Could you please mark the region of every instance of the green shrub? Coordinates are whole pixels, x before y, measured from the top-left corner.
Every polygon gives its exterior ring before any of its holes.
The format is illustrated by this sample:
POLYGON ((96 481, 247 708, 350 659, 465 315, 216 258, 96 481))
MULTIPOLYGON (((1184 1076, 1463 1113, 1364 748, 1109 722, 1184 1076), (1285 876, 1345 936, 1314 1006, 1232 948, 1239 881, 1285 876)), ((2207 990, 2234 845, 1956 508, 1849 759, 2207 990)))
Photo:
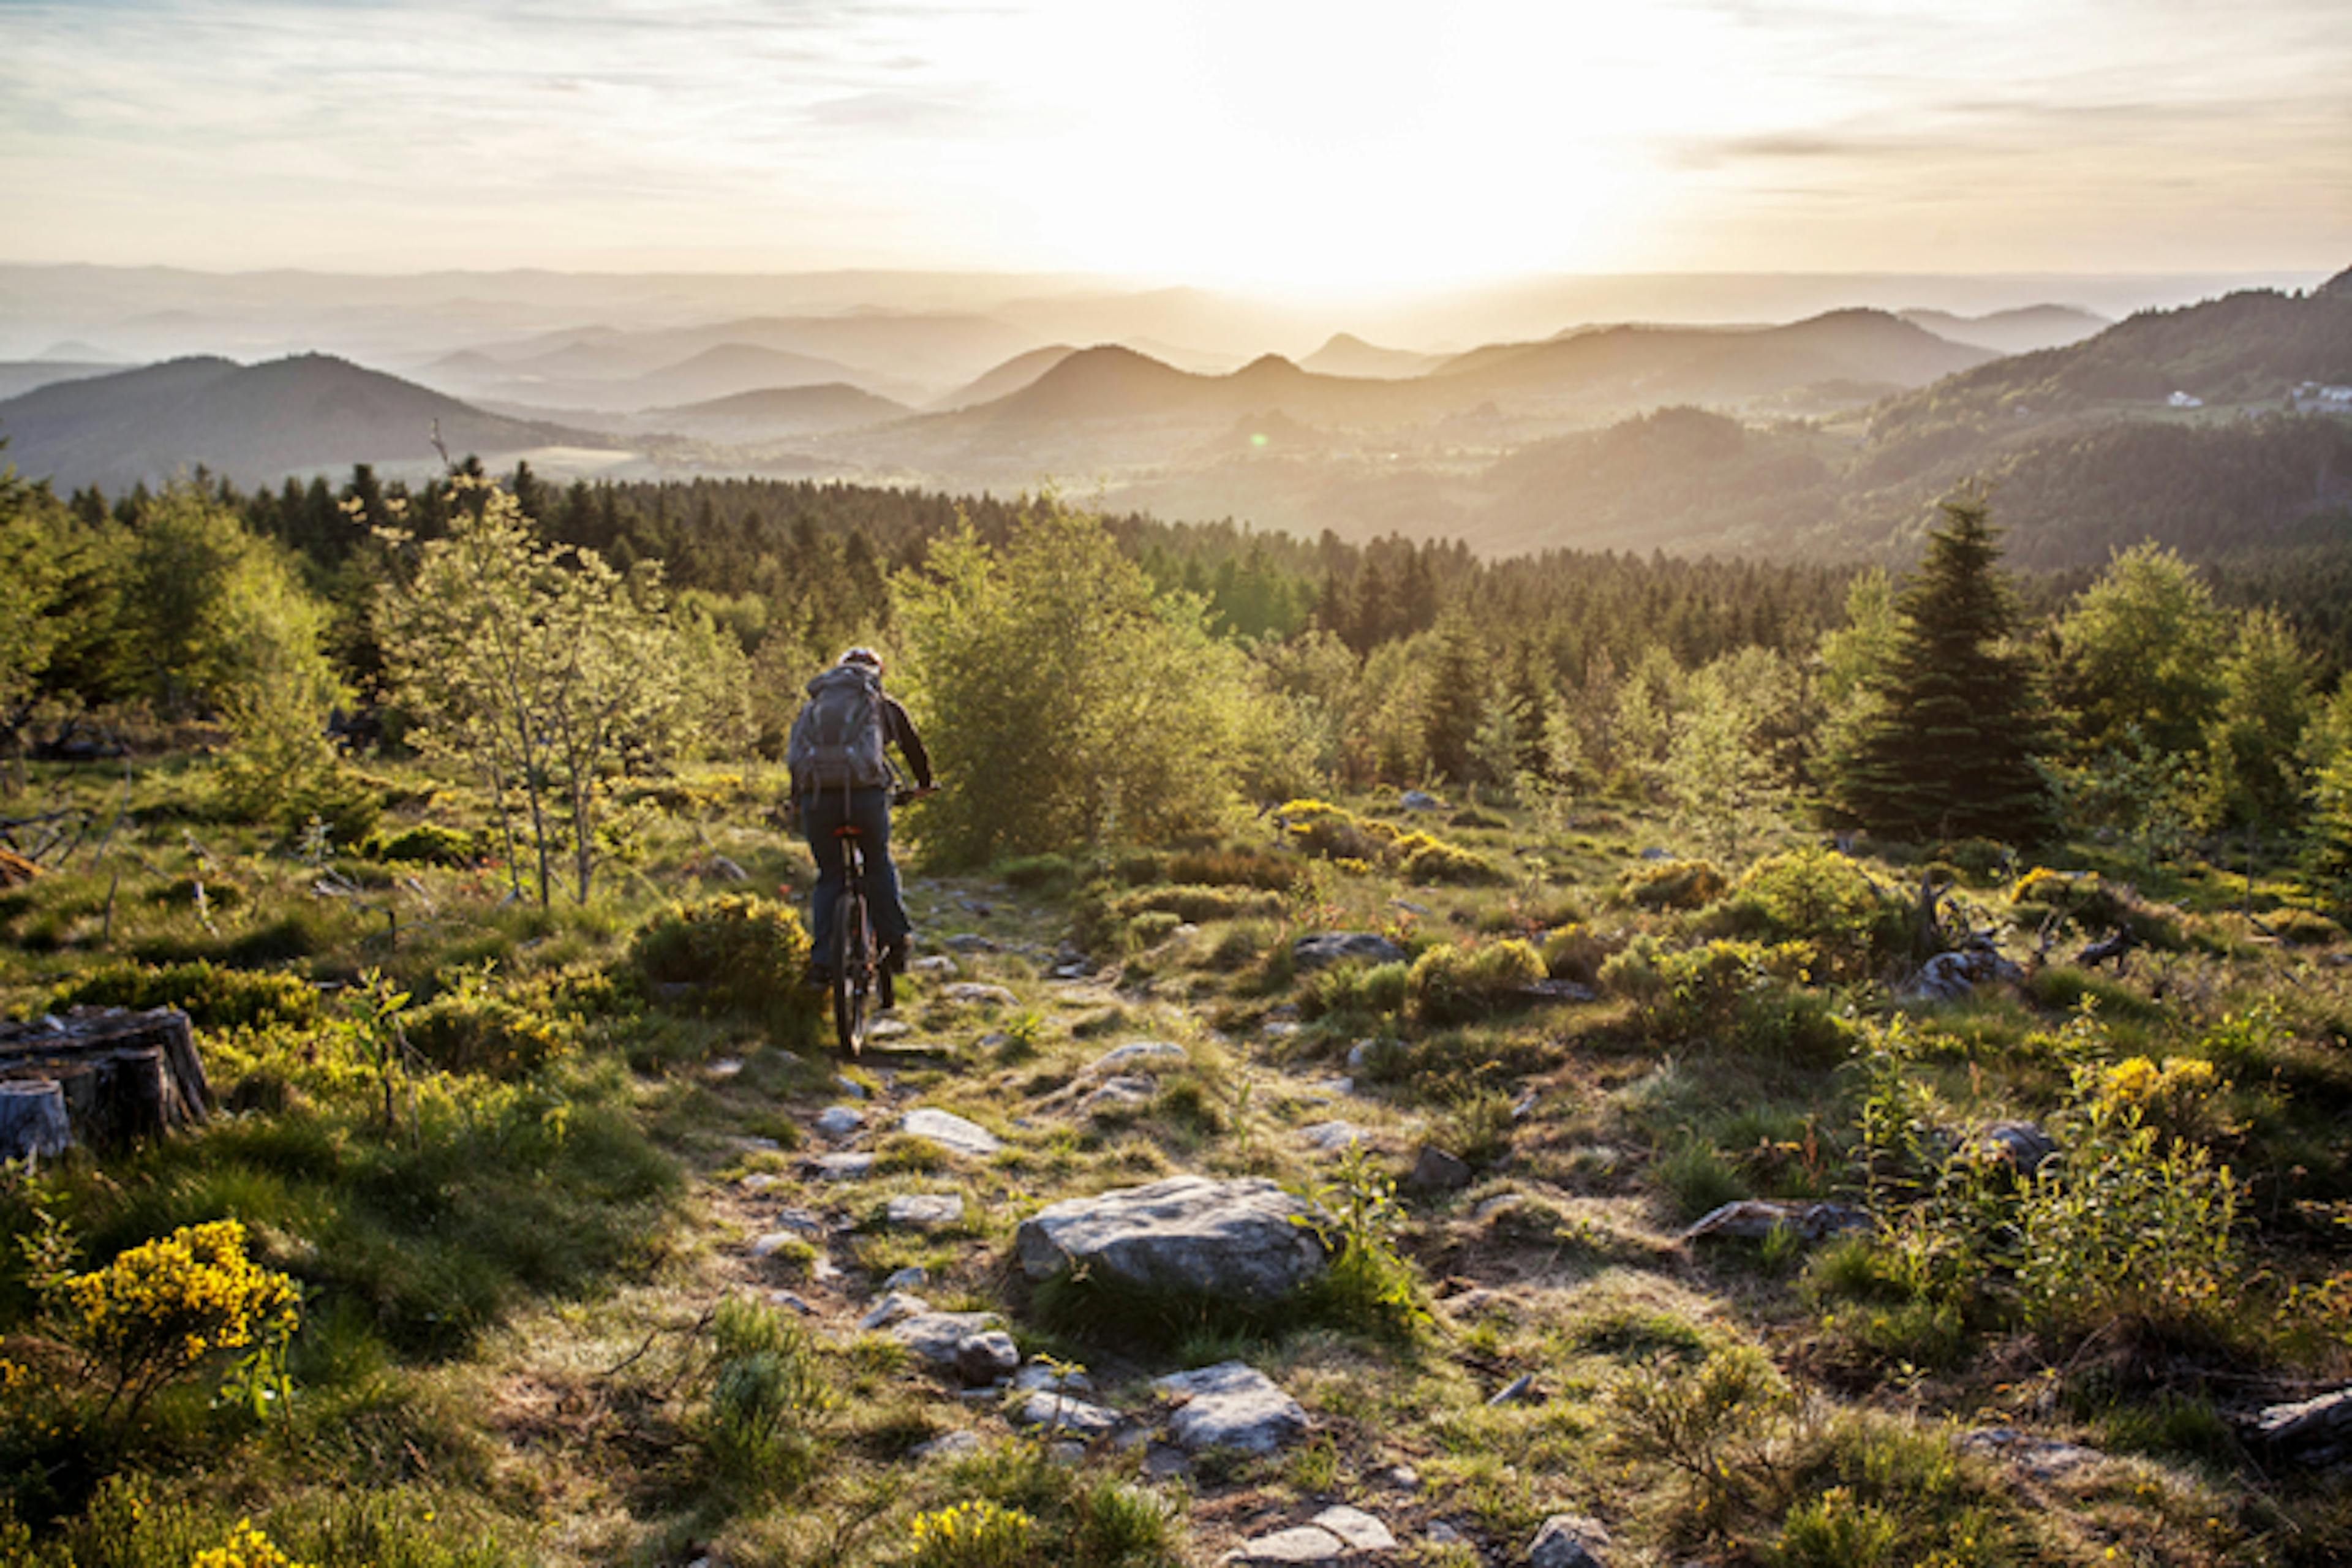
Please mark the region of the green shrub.
POLYGON ((1624 945, 1622 938, 1601 933, 1588 925, 1574 922, 1545 934, 1539 951, 1548 973, 1554 978, 1567 980, 1590 986, 1598 984, 1603 963, 1624 945))
POLYGON ((2021 927, 2036 929, 2053 919, 2087 935, 2098 936, 2121 929, 2142 945, 2177 952, 2184 941, 2176 911, 2144 903, 2127 888, 2109 882, 2094 872, 2069 873, 2041 867, 2024 875, 2011 889, 2012 919, 2021 927))
POLYGON ((407 862, 447 866, 471 865, 479 853, 472 832, 432 824, 418 824, 394 832, 382 829, 371 835, 359 846, 361 855, 381 861, 407 862))
POLYGON ((224 910, 242 907, 250 901, 250 894, 243 885, 226 878, 216 877, 203 878, 184 877, 156 887, 147 895, 150 902, 165 906, 179 905, 194 906, 200 891, 207 909, 224 910))
POLYGON ((631 944, 630 962, 647 983, 695 984, 705 1006, 769 1019, 812 1016, 815 1002, 800 983, 810 955, 810 942, 796 911, 751 894, 726 894, 694 902, 671 905, 639 930, 631 944))
POLYGON ((1517 994, 1549 977, 1545 964, 1533 947, 1525 942, 1511 940, 1477 946, 1437 946, 1425 952, 1411 965, 1405 988, 1412 1014, 1425 1024, 1462 1023, 1488 1014, 1515 1000, 1517 994))
POLYGON ((1672 1360, 1657 1359, 1626 1370, 1606 1390, 1605 1401, 1612 1416, 1610 1447, 1628 1461, 1663 1465, 1698 1489, 1707 1506, 1720 1506, 1748 1481, 1793 1397, 1785 1381, 1760 1352, 1741 1346, 1715 1350, 1696 1369, 1672 1360))
POLYGON ((1398 868, 1413 881, 1470 885, 1490 884, 1507 880, 1507 876, 1482 857, 1418 830, 1360 816, 1320 800, 1302 799, 1285 803, 1273 816, 1291 843, 1306 852, 1334 860, 1386 863, 1398 868))
POLYGON ((2008 846, 1989 838, 1973 837, 1940 844, 1932 851, 1931 858, 1959 872, 1971 885, 1980 887, 1994 886, 2015 863, 2015 852, 2008 846))
POLYGON ((2264 922, 2281 941, 2294 946, 2330 946, 2344 937, 2344 927, 2323 914, 2301 909, 2289 908, 2280 910, 2266 917, 2264 922))
POLYGON ((199 960, 155 969, 124 960, 100 965, 68 980, 52 993, 49 1006, 53 1010, 81 1005, 145 1009, 168 1006, 182 1008, 198 1028, 219 1029, 275 1024, 303 1025, 319 1016, 319 993, 301 978, 287 973, 222 967, 199 960))
POLYGON ((1727 885, 1723 873, 1710 862, 1700 860, 1664 860, 1645 862, 1625 873, 1618 884, 1619 897, 1637 907, 1654 910, 1698 909, 1722 896, 1727 885))
POLYGON ((1228 849, 1181 852, 1168 858, 1164 872, 1167 880, 1197 885, 1253 887, 1271 891, 1286 892, 1295 889, 1303 879, 1303 868, 1296 858, 1263 850, 1228 849))
POLYGON ((1329 1016, 1368 1022, 1402 1010, 1408 997, 1411 966, 1402 961, 1372 965, 1358 962, 1332 964, 1310 975, 1299 999, 1301 1016, 1310 1019, 1329 1016))
POLYGON ((1411 881, 1466 886, 1495 885, 1508 880, 1508 876, 1480 855, 1416 832, 1398 840, 1395 855, 1402 874, 1411 881))
POLYGON ((1797 1504, 1789 1512, 1769 1558, 1778 1568, 1878 1568, 1894 1563, 1900 1527, 1896 1519, 1880 1507, 1857 1500, 1849 1489, 1834 1486, 1812 1500, 1797 1504))
POLYGON ((1076 864, 1065 855, 1048 853, 1013 858, 997 863, 993 874, 1010 886, 1033 890, 1051 890, 1068 887, 1077 881, 1079 871, 1076 864))
POLYGON ((1144 913, 1169 913, 1186 922, 1201 923, 1214 921, 1273 917, 1281 911, 1285 900, 1277 894, 1254 889, 1208 885, 1181 885, 1142 889, 1122 896, 1113 902, 1110 912, 1118 919, 1129 920, 1144 913))
POLYGON ((740 1494, 759 1498, 790 1495, 814 1475, 822 1453, 817 1426, 833 1402, 806 1330, 782 1310, 737 1296, 721 1300, 711 1321, 711 1355, 697 1435, 718 1472, 740 1494))
POLYGON ((426 1061, 446 1071, 480 1073, 503 1079, 524 1076, 573 1047, 577 1037, 570 1025, 505 996, 471 988, 445 995, 401 1016, 405 1039, 426 1061))
POLYGON ((1864 972, 1873 962, 1908 945, 1906 912, 1880 891, 1854 861, 1828 848, 1807 847, 1760 859, 1743 876, 1735 893, 1710 911, 1712 931, 1770 942, 1807 941, 1835 972, 1850 973, 1864 972))

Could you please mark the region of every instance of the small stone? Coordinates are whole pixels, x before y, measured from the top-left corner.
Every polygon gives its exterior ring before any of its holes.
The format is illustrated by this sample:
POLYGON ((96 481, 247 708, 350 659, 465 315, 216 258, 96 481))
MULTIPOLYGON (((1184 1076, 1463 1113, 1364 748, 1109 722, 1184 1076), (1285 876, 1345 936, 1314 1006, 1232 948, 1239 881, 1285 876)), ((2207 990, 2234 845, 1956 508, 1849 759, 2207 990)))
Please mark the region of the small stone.
POLYGON ((2263 1407, 2255 1418, 2254 1432, 2265 1442, 2278 1448, 2326 1451, 2352 1436, 2352 1388, 2342 1388, 2299 1402, 2283 1404, 2263 1407))
POLYGON ((764 1193, 782 1184, 782 1178, 772 1173, 761 1172, 748 1173, 738 1179, 738 1185, 745 1191, 753 1194, 764 1193))
POLYGON ((1443 1520, 1431 1521, 1425 1533, 1426 1538, 1432 1544, 1443 1546, 1464 1543, 1465 1538, 1459 1530, 1452 1524, 1443 1520))
POLYGON ((1871 1228, 1873 1223, 1866 1213, 1845 1204, 1751 1200, 1728 1202, 1709 1212, 1681 1233, 1685 1241, 1714 1237, 1760 1239, 1783 1227, 1808 1240, 1817 1241, 1831 1236, 1871 1228))
POLYGON ((808 1243, 800 1237, 786 1231, 782 1230, 762 1234, 751 1242, 750 1251, 754 1258, 768 1258, 781 1252, 807 1248, 808 1243))
POLYGON ((928 1311, 901 1319, 885 1331, 936 1368, 951 1371, 958 1366, 961 1349, 967 1340, 991 1330, 1002 1327, 1002 1319, 993 1312, 948 1312, 928 1311))
POLYGON ((715 1081, 726 1081, 740 1075, 744 1066, 741 1058, 730 1057, 717 1058, 707 1064, 704 1069, 706 1077, 715 1081))
POLYGON ((1003 1145, 983 1128, 958 1115, 932 1108, 923 1108, 908 1113, 900 1121, 900 1131, 927 1140, 952 1152, 978 1157, 994 1155, 1003 1145))
POLYGON ((944 987, 940 993, 943 1000, 963 1005, 988 1005, 1009 1006, 1017 1001, 1013 993, 1004 986, 977 982, 957 982, 944 987))
POLYGON ((2031 1175, 2060 1152, 2056 1141, 2033 1122, 2019 1121, 1994 1121, 1979 1131, 1970 1145, 1982 1158, 2005 1163, 2021 1175, 2031 1175))
POLYGON ((837 1075, 834 1080, 835 1086, 852 1100, 863 1100, 868 1097, 868 1091, 865 1086, 845 1075, 837 1075))
POLYGON ((827 1138, 838 1141, 852 1136, 861 1129, 865 1119, 863 1111, 855 1106, 836 1105, 827 1109, 817 1117, 814 1124, 817 1131, 827 1138))
POLYGON ((894 1272, 882 1282, 882 1288, 886 1292, 912 1291, 919 1290, 929 1283, 929 1270, 919 1266, 911 1266, 894 1272))
POLYGON ((912 1026, 902 1020, 886 1018, 875 1021, 868 1027, 867 1037, 871 1042, 903 1037, 912 1033, 912 1026))
POLYGON ((1315 1515, 1311 1522, 1340 1539, 1349 1548, 1358 1552, 1393 1552, 1398 1543, 1392 1533, 1383 1522, 1370 1514, 1348 1505, 1334 1505, 1315 1515))
POLYGON ((1008 1408, 1007 1418, 1017 1426, 1066 1430, 1089 1437, 1106 1435, 1119 1424, 1118 1412, 1071 1397, 1041 1391, 1027 1394, 1008 1408))
POLYGON ((1295 1020, 1282 1019, 1270 1019, 1262 1024, 1262 1033, 1270 1039, 1285 1039, 1292 1037, 1302 1032, 1304 1026, 1295 1020))
POLYGON ((946 977, 952 977, 960 973, 960 967, 952 957, 942 953, 911 960, 907 967, 909 973, 946 977))
POLYGON ((781 1152, 782 1146, 777 1140, 766 1136, 751 1135, 731 1135, 726 1141, 739 1152, 748 1153, 781 1152))
POLYGON ((793 1205, 787 1205, 778 1210, 777 1220, 781 1226, 811 1237, 819 1237, 824 1233, 826 1226, 820 1217, 807 1209, 793 1205))
POLYGON ((928 1228, 959 1224, 963 1216, 964 1200, 959 1193, 907 1194, 890 1198, 886 1212, 886 1222, 893 1227, 928 1228))
POLYGON ((1486 1223, 1502 1215, 1523 1206, 1527 1200, 1523 1194, 1517 1193, 1503 1193, 1482 1201, 1473 1209, 1472 1217, 1475 1223, 1486 1223))
POLYGON ((809 1163, 813 1173, 823 1180, 844 1181, 866 1179, 873 1173, 876 1158, 871 1152, 854 1152, 830 1153, 819 1156, 809 1163))
POLYGON ((1591 1517, 1559 1514, 1548 1517, 1528 1549, 1528 1568, 1604 1568, 1605 1560, 1601 1554, 1611 1543, 1610 1533, 1602 1524, 1591 1517))
POLYGON ((1075 1439, 1062 1439, 1053 1444, 1048 1455, 1055 1463, 1065 1468, 1074 1468, 1083 1463, 1087 1453, 1085 1442, 1075 1439))
POLYGON ((1455 1155, 1434 1145, 1423 1145, 1406 1181, 1408 1186, 1433 1191, 1454 1191, 1467 1186, 1473 1178, 1472 1167, 1455 1155))
POLYGON ((982 1448, 982 1441, 976 1433, 962 1428, 948 1432, 918 1446, 909 1451, 909 1457, 919 1461, 950 1460, 966 1458, 976 1454, 982 1448))
POLYGON ((767 1293, 767 1300, 770 1305, 792 1310, 804 1317, 815 1317, 818 1310, 797 1294, 787 1290, 773 1290, 767 1293))
POLYGON ((1489 1406, 1498 1406, 1533 1400, 1536 1396, 1536 1378, 1533 1373, 1520 1374, 1496 1393, 1487 1402, 1489 1406))
POLYGON ((1383 1038, 1360 1040, 1351 1045, 1346 1058, 1346 1065, 1350 1073, 1361 1075, 1402 1049, 1400 1042, 1383 1038))
POLYGON ((1053 1367, 1041 1361, 1032 1361, 1021 1368, 1012 1381, 1016 1391, 1038 1391, 1069 1393, 1092 1393, 1093 1386, 1090 1377, 1081 1369, 1058 1373, 1053 1367))
POLYGON ((1408 1465, 1395 1465, 1380 1473, 1378 1478, 1383 1485, 1402 1491, 1418 1491, 1422 1481, 1417 1471, 1408 1465))
POLYGON ((998 952, 998 944, 991 939, 979 933, 964 932, 950 935, 945 939, 945 945, 955 952, 968 953, 998 952))
POLYGON ((1228 1562, 1248 1564, 1287 1564, 1326 1563, 1346 1554, 1348 1544, 1328 1531, 1311 1525, 1289 1528, 1269 1535, 1247 1540, 1226 1557, 1228 1562))
POLYGON ((1539 1102, 1539 1094, 1530 1089, 1511 1107, 1511 1114, 1514 1121, 1524 1121, 1532 1114, 1539 1102))
POLYGON ((922 1298, 908 1292, 894 1290, 887 1294, 860 1319, 858 1326, 861 1331, 869 1332, 880 1331, 904 1320, 930 1310, 929 1303, 922 1298))
POLYGON ((1300 1140, 1319 1152, 1326 1153, 1339 1153, 1352 1146, 1369 1141, 1365 1130, 1347 1121, 1335 1120, 1313 1124, 1299 1130, 1300 1140))
POLYGON ((1266 1455, 1305 1436, 1309 1425, 1304 1407, 1261 1372, 1237 1361, 1157 1379, 1154 1386, 1165 1395, 1181 1402, 1170 1421, 1171 1434, 1180 1445, 1191 1452, 1221 1447, 1266 1455))
POLYGON ((1143 1475, 1154 1480, 1167 1480, 1189 1475, 1191 1468, 1190 1461, 1181 1449, 1170 1445, 1152 1442, 1146 1449, 1141 1467, 1143 1475))
POLYGON ((998 1329, 969 1336, 957 1346, 955 1367, 960 1376, 969 1384, 981 1385, 992 1384, 1012 1373, 1020 1363, 1019 1351, 1009 1334, 998 1329))
POLYGON ((1420 812, 1433 811, 1444 809, 1444 801, 1427 792, 1415 789, 1402 792, 1399 798, 1399 808, 1408 811, 1420 812))

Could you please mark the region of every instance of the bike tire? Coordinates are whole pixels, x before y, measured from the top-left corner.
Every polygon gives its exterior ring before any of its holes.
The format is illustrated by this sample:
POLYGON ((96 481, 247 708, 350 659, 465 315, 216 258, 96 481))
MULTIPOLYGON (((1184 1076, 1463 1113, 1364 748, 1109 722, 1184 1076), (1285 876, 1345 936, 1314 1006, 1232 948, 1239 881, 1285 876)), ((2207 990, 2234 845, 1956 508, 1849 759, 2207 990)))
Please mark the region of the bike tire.
POLYGON ((834 964, 833 1005, 837 1041, 843 1056, 853 1058, 860 1055, 868 1032, 873 948, 862 897, 845 891, 836 906, 833 947, 834 964))

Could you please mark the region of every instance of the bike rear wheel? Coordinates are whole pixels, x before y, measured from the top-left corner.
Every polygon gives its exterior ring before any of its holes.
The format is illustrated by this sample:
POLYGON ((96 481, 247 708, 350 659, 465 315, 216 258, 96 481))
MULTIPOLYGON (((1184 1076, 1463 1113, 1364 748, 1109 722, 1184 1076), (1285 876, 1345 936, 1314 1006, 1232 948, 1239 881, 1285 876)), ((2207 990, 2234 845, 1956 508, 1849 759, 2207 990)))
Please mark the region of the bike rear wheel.
POLYGON ((862 894, 845 891, 836 905, 833 947, 834 966, 833 1007, 837 1039, 842 1054, 852 1058, 859 1055, 868 1035, 875 945, 862 894))

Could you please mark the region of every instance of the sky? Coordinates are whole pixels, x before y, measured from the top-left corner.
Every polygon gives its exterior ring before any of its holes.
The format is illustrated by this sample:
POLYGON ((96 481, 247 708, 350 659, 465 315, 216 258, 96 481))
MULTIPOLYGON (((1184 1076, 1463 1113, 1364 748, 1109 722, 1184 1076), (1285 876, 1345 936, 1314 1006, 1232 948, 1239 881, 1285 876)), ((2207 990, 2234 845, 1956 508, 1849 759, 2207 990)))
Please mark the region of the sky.
POLYGON ((1374 0, 0 0, 0 260, 404 271, 440 268, 794 271, 851 267, 1068 272, 1317 296, 1453 287, 1537 273, 1657 271, 2333 271, 2352 261, 2352 3, 2329 0, 1559 0, 1388 5, 1374 0))

